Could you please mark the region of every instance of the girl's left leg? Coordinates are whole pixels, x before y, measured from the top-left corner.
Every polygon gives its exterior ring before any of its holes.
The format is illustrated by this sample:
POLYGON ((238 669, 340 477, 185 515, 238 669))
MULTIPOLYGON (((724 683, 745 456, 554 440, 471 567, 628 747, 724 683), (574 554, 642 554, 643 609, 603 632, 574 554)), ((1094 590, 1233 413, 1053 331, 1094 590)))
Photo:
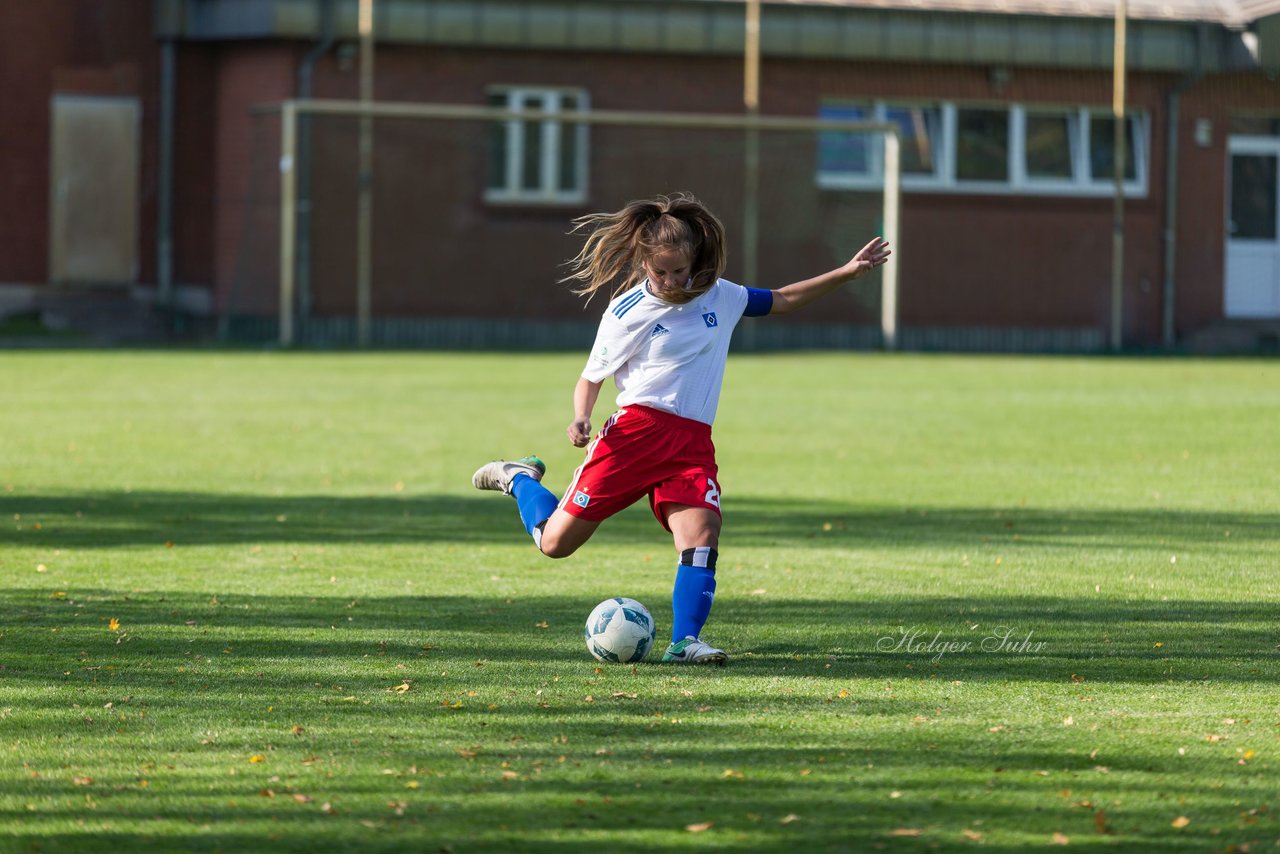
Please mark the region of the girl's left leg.
POLYGON ((667 505, 670 509, 665 517, 680 558, 672 599, 673 611, 672 646, 663 657, 663 661, 687 661, 699 663, 723 663, 726 658, 723 652, 697 640, 710 612, 715 592, 715 570, 719 534, 721 529, 721 516, 709 508, 684 505, 667 505))

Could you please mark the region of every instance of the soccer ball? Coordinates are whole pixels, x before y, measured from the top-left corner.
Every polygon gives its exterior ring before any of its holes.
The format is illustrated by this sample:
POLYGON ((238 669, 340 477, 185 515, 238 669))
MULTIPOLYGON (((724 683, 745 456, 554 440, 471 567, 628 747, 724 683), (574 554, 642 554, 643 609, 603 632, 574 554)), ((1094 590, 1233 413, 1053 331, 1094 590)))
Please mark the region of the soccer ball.
POLYGON ((652 616, 645 606, 636 600, 624 597, 615 597, 604 601, 595 607, 587 619, 584 632, 587 649, 593 657, 602 662, 627 663, 640 661, 647 655, 654 642, 656 629, 652 616))

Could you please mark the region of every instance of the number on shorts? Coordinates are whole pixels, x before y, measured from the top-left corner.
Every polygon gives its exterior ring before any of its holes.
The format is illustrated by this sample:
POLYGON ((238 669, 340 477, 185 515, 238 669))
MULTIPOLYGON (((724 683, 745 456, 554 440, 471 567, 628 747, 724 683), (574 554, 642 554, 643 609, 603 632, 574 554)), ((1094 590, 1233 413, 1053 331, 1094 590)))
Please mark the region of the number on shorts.
POLYGON ((711 478, 707 478, 707 484, 709 488, 704 498, 705 502, 710 505, 720 508, 720 503, 719 498, 720 494, 719 489, 715 482, 711 478))

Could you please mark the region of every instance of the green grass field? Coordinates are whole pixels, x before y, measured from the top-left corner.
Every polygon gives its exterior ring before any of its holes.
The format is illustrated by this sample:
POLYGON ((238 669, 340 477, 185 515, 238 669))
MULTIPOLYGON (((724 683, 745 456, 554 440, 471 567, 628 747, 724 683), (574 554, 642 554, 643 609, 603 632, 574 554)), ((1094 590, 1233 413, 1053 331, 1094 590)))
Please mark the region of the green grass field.
POLYGON ((596 665, 581 642, 584 616, 605 596, 635 596, 668 628, 675 552, 643 505, 612 519, 577 556, 553 563, 534 550, 509 499, 471 490, 472 469, 493 457, 540 453, 559 491, 581 456, 563 437, 580 356, 528 355, 6 352, 0 453, 0 850, 439 851, 577 851, 709 848, 802 851, 1017 849, 1063 845, 1139 851, 1273 850, 1280 842, 1280 588, 1280 362, 816 354, 732 358, 716 430, 725 516, 716 607, 704 636, 734 656, 725 669, 596 665))

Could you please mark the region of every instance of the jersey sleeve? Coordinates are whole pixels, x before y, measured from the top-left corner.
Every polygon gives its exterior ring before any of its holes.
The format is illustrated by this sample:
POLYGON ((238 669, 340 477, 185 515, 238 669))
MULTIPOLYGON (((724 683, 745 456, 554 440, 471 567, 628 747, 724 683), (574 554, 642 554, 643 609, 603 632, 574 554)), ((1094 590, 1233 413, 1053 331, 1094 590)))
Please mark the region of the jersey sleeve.
POLYGON ((590 355, 581 375, 585 379, 594 383, 600 382, 612 375, 634 354, 642 340, 638 330, 632 328, 625 322, 615 317, 612 312, 606 311, 601 320, 590 355))
POLYGON ((721 278, 717 284, 723 295, 724 304, 733 311, 731 315, 734 325, 743 317, 768 314, 772 306, 772 292, 759 289, 742 286, 721 278), (767 299, 763 311, 759 311, 762 299, 767 299))

